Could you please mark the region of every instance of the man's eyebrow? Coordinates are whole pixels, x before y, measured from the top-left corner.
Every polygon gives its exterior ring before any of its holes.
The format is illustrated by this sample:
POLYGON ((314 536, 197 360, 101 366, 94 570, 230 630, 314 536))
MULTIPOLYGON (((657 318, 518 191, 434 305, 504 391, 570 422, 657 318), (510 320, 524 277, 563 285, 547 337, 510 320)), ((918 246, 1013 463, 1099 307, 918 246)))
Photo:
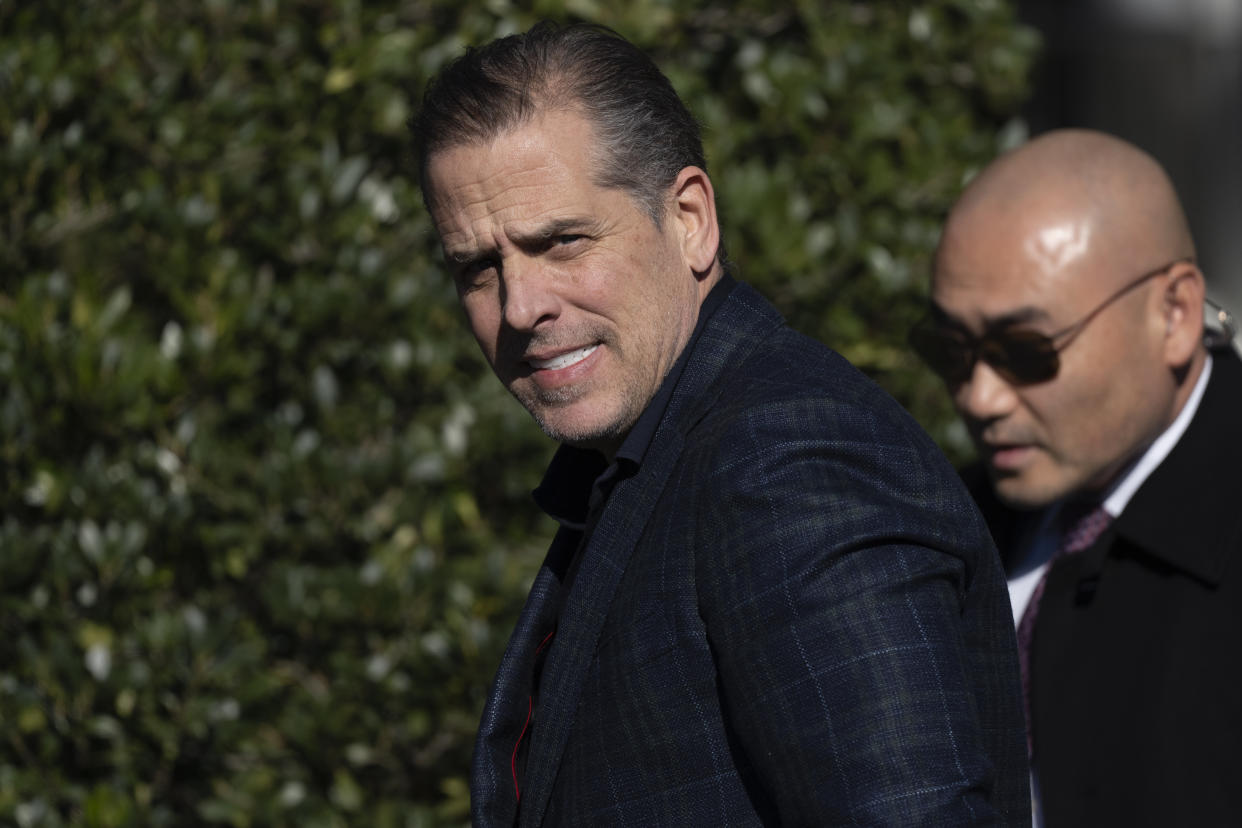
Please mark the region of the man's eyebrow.
MULTIPOLYGON (((520 247, 540 247, 560 235, 595 232, 598 225, 597 220, 583 216, 571 216, 552 220, 525 232, 510 232, 510 237, 514 243, 520 247)), ((444 252, 445 259, 453 265, 464 266, 493 257, 496 252, 492 246, 477 249, 469 248, 444 252)))
POLYGON ((455 266, 464 266, 487 257, 488 253, 476 250, 457 250, 451 251, 444 249, 444 257, 447 262, 455 266))
POLYGON ((591 231, 597 223, 594 219, 584 216, 569 216, 552 220, 529 231, 512 233, 511 237, 518 246, 535 245, 545 243, 560 235, 574 234, 591 231))
MULTIPOLYGON (((1031 306, 1024 306, 996 317, 986 318, 984 326, 986 330, 1002 329, 1030 323, 1043 321, 1051 318, 1050 314, 1042 308, 1031 306)), ((966 328, 963 324, 933 301, 931 307, 933 316, 938 322, 957 327, 966 328)))

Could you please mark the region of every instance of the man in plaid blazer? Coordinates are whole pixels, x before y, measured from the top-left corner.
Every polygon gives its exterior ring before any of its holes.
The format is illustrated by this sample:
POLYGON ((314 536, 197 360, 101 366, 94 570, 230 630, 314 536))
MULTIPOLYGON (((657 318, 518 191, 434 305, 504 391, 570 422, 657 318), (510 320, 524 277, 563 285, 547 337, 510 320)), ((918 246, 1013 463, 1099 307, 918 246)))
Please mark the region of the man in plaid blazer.
POLYGON ((791 331, 768 302, 725 272, 712 190, 694 121, 653 62, 617 35, 595 26, 540 27, 468 52, 435 80, 414 123, 425 196, 472 330, 497 376, 561 445, 535 498, 561 525, 517 625, 483 714, 472 769, 472 808, 475 825, 904 825, 1029 824, 1025 746, 1013 633, 1003 575, 986 529, 948 462, 900 407, 835 353, 791 331))

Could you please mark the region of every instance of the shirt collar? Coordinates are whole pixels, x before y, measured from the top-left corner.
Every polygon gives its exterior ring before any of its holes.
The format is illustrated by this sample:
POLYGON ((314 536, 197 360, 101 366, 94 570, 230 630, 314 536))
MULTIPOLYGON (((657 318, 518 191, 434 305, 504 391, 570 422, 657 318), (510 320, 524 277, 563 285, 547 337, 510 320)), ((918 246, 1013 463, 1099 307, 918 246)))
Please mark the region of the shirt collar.
POLYGON ((1144 453, 1112 487, 1103 500, 1103 507, 1114 519, 1122 513, 1135 493, 1174 448, 1188 427, 1198 409, 1205 391, 1212 368, 1212 357, 1209 353, 1190 396, 1173 422, 1147 449, 1144 453))
POLYGON ((607 470, 608 466, 604 455, 597 451, 562 444, 553 457, 538 487, 532 492, 532 496, 539 508, 566 528, 580 530, 584 528, 589 510, 590 496, 594 482, 607 470))

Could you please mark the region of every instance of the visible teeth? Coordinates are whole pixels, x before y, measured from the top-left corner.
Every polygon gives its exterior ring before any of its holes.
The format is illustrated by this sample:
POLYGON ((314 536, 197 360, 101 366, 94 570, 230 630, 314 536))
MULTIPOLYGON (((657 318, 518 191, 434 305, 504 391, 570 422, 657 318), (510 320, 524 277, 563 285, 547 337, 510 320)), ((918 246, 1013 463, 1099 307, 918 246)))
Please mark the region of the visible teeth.
POLYGON ((538 370, 559 370, 580 362, 594 352, 598 345, 592 345, 545 360, 529 359, 529 365, 538 370))

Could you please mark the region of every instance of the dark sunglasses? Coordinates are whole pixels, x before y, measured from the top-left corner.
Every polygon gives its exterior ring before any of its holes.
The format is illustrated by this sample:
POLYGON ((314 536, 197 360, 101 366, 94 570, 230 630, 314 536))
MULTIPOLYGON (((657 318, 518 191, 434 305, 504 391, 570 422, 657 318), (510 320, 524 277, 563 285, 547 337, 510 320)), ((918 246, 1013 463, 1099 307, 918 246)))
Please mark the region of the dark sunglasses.
POLYGON ((931 313, 920 321, 910 333, 909 340, 914 351, 950 386, 959 386, 971 377, 976 361, 984 361, 1010 384, 1025 385, 1048 381, 1056 376, 1060 366, 1059 353, 1071 344, 1092 319, 1116 300, 1146 281, 1166 272, 1176 265, 1194 261, 1190 258, 1182 258, 1168 263, 1137 278, 1114 293, 1077 322, 1051 335, 1017 326, 985 332, 980 338, 948 326, 931 313))

